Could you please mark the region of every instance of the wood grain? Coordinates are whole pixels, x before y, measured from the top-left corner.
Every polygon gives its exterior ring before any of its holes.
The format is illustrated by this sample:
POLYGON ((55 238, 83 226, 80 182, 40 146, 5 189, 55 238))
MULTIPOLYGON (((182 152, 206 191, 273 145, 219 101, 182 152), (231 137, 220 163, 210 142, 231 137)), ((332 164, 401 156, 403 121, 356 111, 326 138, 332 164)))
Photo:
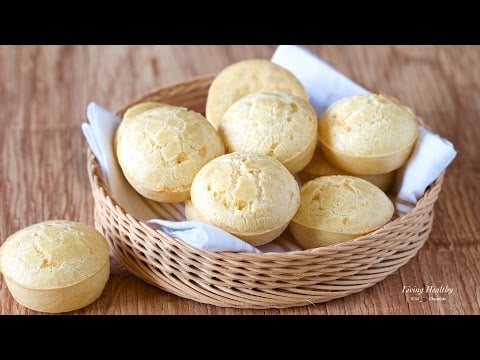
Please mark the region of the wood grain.
MULTIPOLYGON (((476 205, 480 203, 480 145, 480 123, 478 119, 480 112, 480 46, 310 46, 309 48, 348 76, 367 87, 392 95, 413 108, 431 128, 453 141, 458 151, 458 156, 448 171, 440 198, 436 206, 436 216, 432 233, 424 248, 408 264, 379 284, 363 292, 323 304, 279 310, 242 310, 222 308, 201 304, 166 293, 135 278, 117 263, 113 263, 111 277, 103 294, 96 303, 73 313, 80 314, 480 314, 480 245, 480 214, 476 205), (455 290, 444 302, 410 300, 402 291, 403 286, 420 286, 437 280, 455 290)), ((230 63, 247 58, 269 58, 276 46, 0 46, 0 242, 22 227, 48 219, 64 218, 93 225, 93 203, 86 173, 86 144, 80 130, 87 103, 93 100, 109 109, 115 109, 156 87, 186 80, 198 75, 217 72, 230 63)), ((0 314, 37 314, 15 303, 1 277, 0 282, 0 314)))

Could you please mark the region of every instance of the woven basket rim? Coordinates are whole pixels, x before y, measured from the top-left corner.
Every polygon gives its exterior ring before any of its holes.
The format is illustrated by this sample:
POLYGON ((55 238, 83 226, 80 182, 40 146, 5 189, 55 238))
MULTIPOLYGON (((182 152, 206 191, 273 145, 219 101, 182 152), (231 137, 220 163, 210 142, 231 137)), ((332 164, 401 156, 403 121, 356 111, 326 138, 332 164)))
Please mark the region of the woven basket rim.
POLYGON ((444 173, 433 183, 411 211, 389 222, 383 226, 371 232, 348 241, 328 246, 309 249, 276 253, 277 252, 261 253, 233 252, 214 252, 193 247, 189 245, 180 239, 172 237, 161 230, 152 227, 145 222, 136 218, 130 214, 112 198, 99 173, 99 165, 92 151, 88 147, 88 152, 89 176, 91 176, 94 183, 100 190, 104 201, 110 202, 115 206, 116 210, 140 227, 147 227, 162 236, 175 242, 179 247, 183 247, 188 251, 192 251, 202 255, 223 254, 219 257, 230 256, 237 258, 239 254, 244 259, 251 257, 249 260, 253 261, 259 257, 295 256, 300 253, 316 255, 322 253, 336 252, 351 248, 364 241, 369 242, 369 237, 380 233, 384 231, 388 231, 392 228, 403 223, 407 217, 415 217, 415 210, 421 207, 422 204, 437 187, 441 186, 444 177, 444 173))
POLYGON ((204 81, 213 79, 216 75, 214 72, 209 74, 205 74, 193 77, 190 80, 177 82, 172 83, 161 86, 157 86, 152 88, 146 93, 142 95, 138 96, 127 104, 120 107, 120 109, 115 112, 116 115, 121 117, 126 110, 134 104, 138 103, 143 102, 147 99, 153 94, 163 90, 163 91, 176 88, 181 85, 188 84, 202 83, 204 81))
MULTIPOLYGON (((200 256, 228 260, 227 259, 249 261, 254 262, 260 258, 264 260, 293 259, 299 256, 311 255, 313 258, 320 254, 337 253, 356 247, 360 244, 370 242, 371 237, 394 229, 397 225, 401 225, 405 222, 407 218, 415 218, 417 209, 421 208, 423 203, 432 195, 438 187, 441 187, 445 172, 442 173, 429 187, 422 198, 418 201, 415 207, 407 213, 398 217, 372 232, 348 241, 324 247, 302 250, 283 252, 256 253, 238 252, 214 252, 193 247, 189 245, 180 239, 172 237, 161 230, 152 227, 145 222, 136 218, 127 212, 116 201, 111 195, 104 183, 97 160, 90 148, 87 145, 88 167, 88 171, 90 182, 96 186, 100 191, 103 200, 111 203, 119 214, 124 216, 135 225, 142 228, 146 228, 151 232, 152 230, 160 236, 164 240, 169 241, 171 245, 179 248, 183 251, 193 252, 200 256)), ((119 117, 132 105, 143 101, 149 98, 153 94, 161 90, 165 91, 169 89, 174 89, 180 85, 191 84, 198 82, 203 82, 214 77, 214 74, 209 74, 196 77, 186 82, 181 82, 170 85, 158 87, 132 101, 115 112, 119 117)), ((417 117, 421 125, 425 123, 417 117)))

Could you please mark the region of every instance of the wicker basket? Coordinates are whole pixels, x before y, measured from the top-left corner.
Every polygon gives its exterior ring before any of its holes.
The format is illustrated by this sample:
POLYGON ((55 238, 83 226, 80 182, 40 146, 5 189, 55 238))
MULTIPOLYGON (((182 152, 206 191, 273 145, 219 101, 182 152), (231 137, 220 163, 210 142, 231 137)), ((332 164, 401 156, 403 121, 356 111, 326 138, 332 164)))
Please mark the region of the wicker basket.
MULTIPOLYGON (((441 189, 443 175, 432 185, 413 210, 404 216, 394 220, 372 233, 348 242, 326 247, 294 252, 261 254, 239 253, 215 253, 196 249, 136 219, 121 208, 109 194, 103 183, 97 161, 90 151, 88 157, 88 173, 95 203, 95 226, 109 240, 112 255, 134 274, 149 283, 174 294, 200 302, 226 307, 249 308, 280 308, 320 303, 361 291, 382 280, 406 263, 417 253, 429 236, 434 216, 434 205, 441 189)), ((117 113, 120 117, 128 107, 143 101, 158 101, 184 106, 197 111, 204 111, 207 92, 213 76, 208 76, 155 91, 128 105, 117 113)), ((184 207, 179 204, 176 210, 170 203, 165 210, 181 221, 184 207)), ((287 231, 282 236, 289 236, 287 231)))

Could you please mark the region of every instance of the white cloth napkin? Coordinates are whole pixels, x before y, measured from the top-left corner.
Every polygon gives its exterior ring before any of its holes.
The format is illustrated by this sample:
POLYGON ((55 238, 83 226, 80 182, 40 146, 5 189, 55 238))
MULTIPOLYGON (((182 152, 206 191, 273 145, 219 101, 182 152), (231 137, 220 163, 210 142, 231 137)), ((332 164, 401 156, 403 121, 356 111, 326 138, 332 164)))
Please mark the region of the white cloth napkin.
MULTIPOLYGON (((414 150, 408 162, 397 172, 392 192, 396 195, 395 202, 397 215, 402 215, 412 209, 425 192, 429 185, 439 177, 457 155, 452 143, 420 126, 420 134, 414 150)), ((326 63, 304 48, 290 45, 280 45, 271 60, 292 72, 302 83, 308 92, 311 104, 320 116, 329 105, 344 97, 368 93, 368 91, 343 75, 326 63)))
POLYGON ((411 210, 424 194, 429 185, 436 180, 453 160, 456 156, 456 152, 451 142, 426 129, 421 126, 419 137, 410 159, 405 166, 398 170, 393 187, 393 192, 396 196, 395 206, 398 215, 402 215, 411 210))
POLYGON ((272 57, 271 61, 287 69, 295 75, 306 89, 309 96, 309 100, 319 116, 325 111, 328 106, 345 97, 369 93, 368 91, 345 76, 328 64, 304 48, 298 46, 288 45, 281 45, 276 50, 272 57))
MULTIPOLYGON (((113 198, 130 214, 197 248, 217 252, 229 251, 236 252, 249 252, 253 253, 295 251, 300 249, 297 245, 284 239, 279 239, 258 249, 218 228, 207 224, 193 221, 172 221, 178 213, 177 207, 169 204, 161 204, 147 199, 138 194, 125 179, 116 159, 113 148, 113 137, 120 121, 118 117, 96 104, 90 103, 87 108, 87 122, 82 124, 82 129, 88 143, 99 163, 107 186, 113 198)), ((306 50, 300 47, 283 45, 278 48, 273 56, 272 61, 288 69, 298 77, 305 87, 312 103, 319 115, 332 103, 344 97, 369 92, 364 89, 306 50)), ((396 184, 401 202, 399 209, 404 212, 408 211, 408 202, 412 207, 423 194, 425 190, 443 171, 453 159, 456 154, 452 144, 436 135, 422 128, 420 137, 413 155, 405 167, 398 173, 396 184)))

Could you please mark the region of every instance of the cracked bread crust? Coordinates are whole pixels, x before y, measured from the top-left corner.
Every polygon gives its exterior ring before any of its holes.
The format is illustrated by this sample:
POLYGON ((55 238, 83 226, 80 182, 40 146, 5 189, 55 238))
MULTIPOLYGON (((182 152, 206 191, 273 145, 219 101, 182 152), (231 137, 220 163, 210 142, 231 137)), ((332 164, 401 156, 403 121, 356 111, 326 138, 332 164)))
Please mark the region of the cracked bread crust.
POLYGON ((148 110, 167 105, 167 104, 156 102, 144 102, 135 105, 131 107, 124 113, 123 118, 117 129, 115 133, 114 142, 114 149, 118 148, 117 147, 118 141, 121 136, 124 127, 134 119, 139 114, 148 110))
POLYGON ((281 163, 270 157, 254 153, 237 152, 222 156, 213 160, 202 168, 195 177, 191 190, 191 198, 192 204, 199 217, 210 224, 217 226, 242 238, 252 235, 260 235, 277 230, 277 235, 272 238, 269 235, 262 237, 262 243, 267 243, 279 235, 278 230, 283 230, 294 215, 299 205, 300 198, 298 185, 294 178, 281 163))
POLYGON ((106 239, 94 229, 83 224, 61 220, 53 220, 29 226, 10 236, 0 249, 0 269, 3 273, 5 282, 14 299, 23 306, 38 311, 50 313, 57 313, 66 312, 82 308, 90 304, 100 297, 107 282, 110 274, 109 248, 106 239))
POLYGON ((0 268, 3 274, 17 283, 25 287, 35 289, 54 289, 73 285, 88 278, 100 270, 109 260, 109 250, 107 242, 103 236, 91 227, 75 222, 59 220, 53 220, 32 225, 17 232, 10 236, 0 249, 0 268))
POLYGON ((394 214, 394 206, 390 199, 377 187, 365 180, 356 177, 339 175, 320 177, 304 184, 301 189, 301 204, 290 225, 292 233, 302 247, 307 248, 330 245, 357 237, 372 231, 386 224, 394 214))
POLYGON ((292 173, 296 173, 305 167, 311 159, 317 142, 317 126, 318 122, 316 114, 311 105, 300 97, 284 93, 275 93, 259 92, 245 96, 230 106, 223 116, 219 129, 219 133, 225 143, 228 152, 242 151, 255 152, 273 157, 281 162, 292 173))
POLYGON ((298 96, 308 101, 308 95, 300 82, 291 72, 284 68, 267 60, 261 59, 255 59, 238 62, 227 67, 217 75, 210 87, 208 93, 206 107, 206 116, 209 122, 217 129, 223 115, 231 105, 241 98, 251 93, 262 91, 269 92, 283 92, 298 96))
POLYGON ((381 95, 373 94, 367 94, 344 98, 331 105, 319 119, 319 141, 326 158, 336 167, 354 174, 378 174, 387 173, 397 169, 405 163, 412 150, 418 135, 418 124, 412 111, 395 100, 381 95))
POLYGON ((194 177, 203 165, 224 153, 224 146, 220 137, 214 129, 201 114, 179 107, 165 105, 141 112, 125 125, 117 146, 117 155, 120 166, 127 180, 142 195, 155 201, 174 202, 183 201, 189 197, 189 190, 194 177))

